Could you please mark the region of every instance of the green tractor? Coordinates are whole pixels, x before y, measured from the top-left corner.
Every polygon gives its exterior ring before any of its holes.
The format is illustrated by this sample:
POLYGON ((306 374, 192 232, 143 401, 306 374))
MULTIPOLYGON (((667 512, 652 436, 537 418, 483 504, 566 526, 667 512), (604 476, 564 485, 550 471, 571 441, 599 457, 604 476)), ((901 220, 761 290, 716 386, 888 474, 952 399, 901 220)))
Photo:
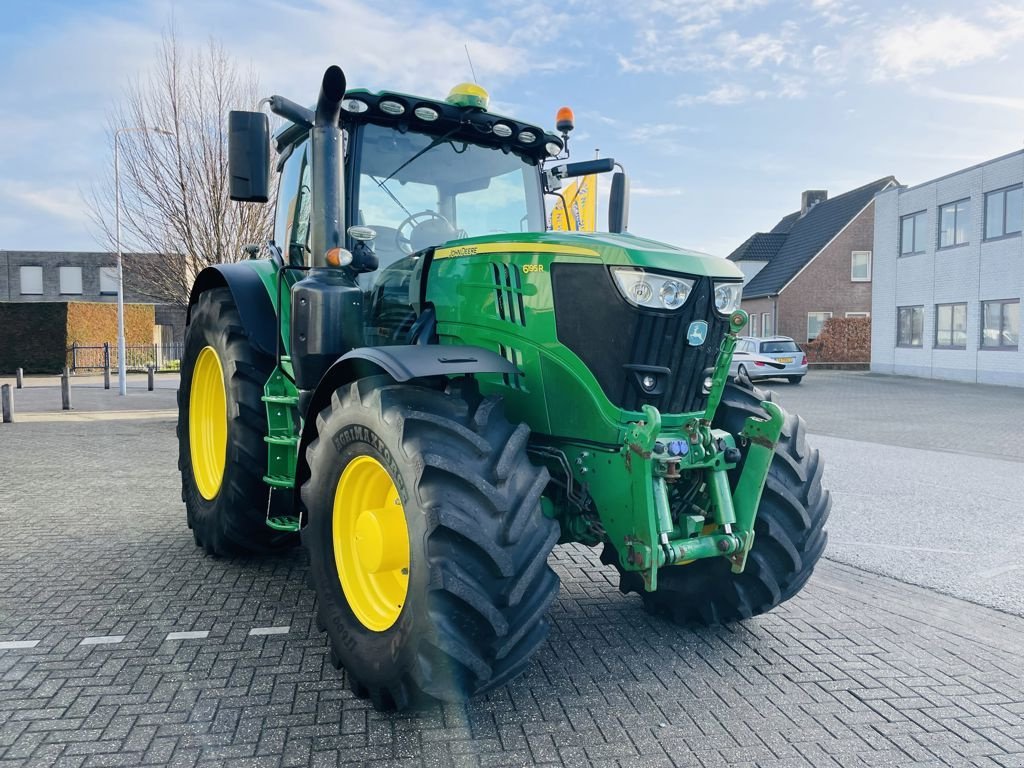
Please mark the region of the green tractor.
POLYGON ((266 113, 233 111, 229 117, 231 197, 241 202, 268 203, 272 162, 279 174, 271 257, 214 266, 200 273, 192 291, 179 398, 179 465, 187 517, 197 544, 218 556, 288 547, 300 535, 317 595, 316 623, 328 636, 331 662, 344 670, 351 690, 384 710, 436 699, 458 701, 499 686, 522 672, 547 636, 546 612, 560 588, 548 556, 559 542, 603 547, 601 561, 618 569, 621 591, 639 593, 645 607, 681 625, 711 625, 746 619, 774 608, 802 589, 824 549, 830 500, 817 451, 807 446, 804 425, 744 380, 729 380, 732 351, 748 317, 739 308, 742 274, 728 261, 626 234, 628 180, 612 159, 565 163, 571 121, 563 113, 558 134, 490 112, 484 89, 464 83, 443 100, 348 89, 341 68, 330 67, 313 111, 276 95, 265 101, 285 124, 272 138, 266 113), (608 233, 545 232, 545 195, 557 196, 564 178, 612 171, 608 233))

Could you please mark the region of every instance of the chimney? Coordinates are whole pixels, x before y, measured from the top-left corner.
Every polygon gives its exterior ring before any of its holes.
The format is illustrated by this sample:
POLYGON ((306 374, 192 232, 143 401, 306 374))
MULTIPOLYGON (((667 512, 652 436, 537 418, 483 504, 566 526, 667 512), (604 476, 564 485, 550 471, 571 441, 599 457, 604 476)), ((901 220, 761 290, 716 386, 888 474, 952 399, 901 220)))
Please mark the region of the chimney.
POLYGON ((801 196, 801 216, 805 215, 818 203, 826 201, 828 196, 827 190, 805 190, 801 196))

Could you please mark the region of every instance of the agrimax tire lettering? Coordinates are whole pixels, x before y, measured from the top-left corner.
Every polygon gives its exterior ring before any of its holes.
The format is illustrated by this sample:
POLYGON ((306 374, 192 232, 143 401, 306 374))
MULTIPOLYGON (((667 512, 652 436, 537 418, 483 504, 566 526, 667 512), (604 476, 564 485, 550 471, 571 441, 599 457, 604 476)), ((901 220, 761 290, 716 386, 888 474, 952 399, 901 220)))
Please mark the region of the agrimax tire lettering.
POLYGON ((407 504, 409 499, 404 480, 390 451, 378 435, 370 429, 361 425, 350 425, 337 432, 332 439, 332 443, 339 454, 343 453, 345 449, 356 443, 361 443, 369 445, 379 453, 393 479, 401 497, 403 504, 407 504))

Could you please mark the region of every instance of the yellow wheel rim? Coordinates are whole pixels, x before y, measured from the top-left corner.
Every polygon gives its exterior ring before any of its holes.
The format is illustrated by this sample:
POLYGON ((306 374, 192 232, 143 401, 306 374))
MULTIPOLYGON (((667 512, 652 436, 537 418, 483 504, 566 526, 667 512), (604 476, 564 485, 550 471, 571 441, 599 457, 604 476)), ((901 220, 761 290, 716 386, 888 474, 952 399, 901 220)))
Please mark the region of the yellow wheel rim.
POLYGON ((189 397, 189 432, 192 473, 198 490, 204 499, 211 500, 216 497, 221 487, 226 461, 227 431, 227 405, 223 369, 216 351, 210 346, 206 346, 199 354, 193 372, 189 397))
POLYGON ((337 485, 333 506, 333 540, 335 561, 342 589, 350 608, 361 623, 372 631, 384 631, 393 625, 398 618, 407 597, 410 560, 409 534, 403 505, 397 487, 387 470, 372 456, 360 456, 351 461, 343 471, 337 485))

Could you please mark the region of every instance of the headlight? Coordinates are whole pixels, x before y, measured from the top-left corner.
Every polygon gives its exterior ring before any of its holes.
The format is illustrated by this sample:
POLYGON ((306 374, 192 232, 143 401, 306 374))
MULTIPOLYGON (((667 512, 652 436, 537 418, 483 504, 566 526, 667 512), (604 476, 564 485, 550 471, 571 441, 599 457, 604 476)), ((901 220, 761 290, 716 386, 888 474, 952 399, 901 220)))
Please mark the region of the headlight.
POLYGON ((676 310, 684 305, 692 290, 694 281, 690 279, 647 273, 640 269, 625 267, 615 267, 612 272, 618 288, 625 299, 633 305, 647 308, 676 310))
POLYGON ((742 296, 742 283, 715 283, 714 298, 716 310, 723 315, 730 315, 739 308, 742 296))

